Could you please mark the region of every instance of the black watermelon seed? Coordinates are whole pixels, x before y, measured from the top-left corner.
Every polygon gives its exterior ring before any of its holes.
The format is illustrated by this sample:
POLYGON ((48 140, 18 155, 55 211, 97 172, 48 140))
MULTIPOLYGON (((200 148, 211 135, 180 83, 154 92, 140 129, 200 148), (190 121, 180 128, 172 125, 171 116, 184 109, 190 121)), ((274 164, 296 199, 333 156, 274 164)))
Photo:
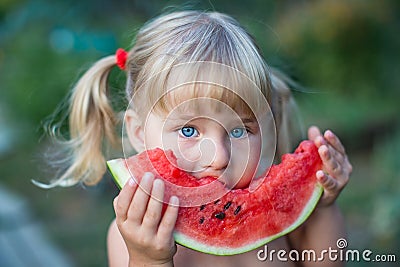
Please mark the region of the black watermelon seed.
POLYGON ((224 206, 224 210, 226 210, 231 206, 232 202, 230 201, 228 201, 224 206))
POLYGON ((225 213, 223 212, 219 212, 214 215, 217 219, 223 220, 225 217, 225 213))
POLYGON ((204 222, 205 218, 203 217, 201 217, 199 221, 200 225, 201 224, 204 222))
POLYGON ((217 199, 214 203, 214 204, 218 204, 220 201, 220 199, 217 199))
POLYGON ((201 211, 207 206, 205 205, 201 205, 200 207, 200 211, 201 211))
POLYGON ((241 206, 237 206, 237 207, 234 212, 234 215, 236 215, 240 212, 241 208, 241 206))

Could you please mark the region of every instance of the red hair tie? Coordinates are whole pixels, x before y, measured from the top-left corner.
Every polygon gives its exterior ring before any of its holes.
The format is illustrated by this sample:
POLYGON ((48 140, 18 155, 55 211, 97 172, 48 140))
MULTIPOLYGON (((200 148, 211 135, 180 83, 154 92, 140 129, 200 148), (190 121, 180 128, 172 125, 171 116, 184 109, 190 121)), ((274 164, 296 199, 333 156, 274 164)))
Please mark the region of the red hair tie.
POLYGON ((128 56, 128 52, 121 48, 118 48, 116 52, 116 63, 118 67, 122 70, 125 70, 126 66, 126 61, 128 56))

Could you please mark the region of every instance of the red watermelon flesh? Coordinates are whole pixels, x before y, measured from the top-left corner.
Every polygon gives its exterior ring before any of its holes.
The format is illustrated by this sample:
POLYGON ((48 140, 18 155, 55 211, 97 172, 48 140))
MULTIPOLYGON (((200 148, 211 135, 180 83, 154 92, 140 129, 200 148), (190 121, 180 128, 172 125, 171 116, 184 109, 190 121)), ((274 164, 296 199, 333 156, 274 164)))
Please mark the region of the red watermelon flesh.
POLYGON ((231 255, 245 252, 256 248, 293 230, 305 221, 315 207, 322 192, 322 187, 318 184, 315 174, 322 167, 322 163, 315 145, 310 141, 303 141, 293 154, 285 154, 280 164, 271 166, 265 177, 256 180, 250 187, 256 189, 237 189, 229 190, 221 183, 212 177, 198 179, 176 167, 176 160, 171 151, 164 151, 160 149, 149 150, 127 159, 118 159, 107 162, 109 167, 117 183, 121 187, 131 176, 142 177, 144 172, 151 171, 166 182, 166 200, 172 195, 178 195, 181 204, 174 233, 176 242, 183 245, 202 252, 219 255, 231 255))

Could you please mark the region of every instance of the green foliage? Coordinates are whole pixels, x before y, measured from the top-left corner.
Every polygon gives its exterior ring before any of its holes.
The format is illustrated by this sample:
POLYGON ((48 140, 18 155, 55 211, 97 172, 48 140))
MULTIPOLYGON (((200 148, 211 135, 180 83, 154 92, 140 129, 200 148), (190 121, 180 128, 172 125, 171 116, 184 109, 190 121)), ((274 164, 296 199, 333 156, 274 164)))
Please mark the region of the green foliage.
MULTIPOLYGON (((250 31, 257 41, 268 63, 282 69, 303 86, 295 92, 306 126, 313 124, 332 129, 343 139, 354 167, 352 179, 339 200, 345 214, 350 234, 352 247, 367 247, 385 252, 394 252, 400 244, 399 174, 400 132, 398 100, 400 96, 400 76, 398 72, 400 63, 399 2, 394 0, 372 1, 265 1, 261 0, 245 1, 165 1, 57 0, 0 1, 0 170, 2 183, 32 200, 32 207, 46 225, 53 238, 76 262, 78 266, 106 266, 105 239, 107 225, 112 219, 112 197, 118 192, 106 179, 104 183, 93 189, 72 188, 43 191, 30 184, 30 179, 43 176, 42 168, 37 159, 42 152, 47 150, 48 140, 42 137, 41 125, 67 95, 79 75, 100 57, 114 53, 117 47, 129 47, 136 31, 147 20, 165 11, 184 9, 215 10, 233 15, 250 31), (98 228, 86 225, 96 225, 96 221, 101 221, 98 228)), ((125 76, 116 69, 110 80, 113 95, 121 97, 125 76)), ((64 117, 62 111, 56 118, 64 117)))
POLYGON ((390 134, 383 135, 379 146, 374 147, 373 159, 375 175, 379 181, 377 184, 376 195, 373 202, 373 211, 369 226, 371 232, 376 243, 386 247, 399 247, 400 243, 398 238, 400 235, 400 227, 397 225, 400 220, 400 159, 398 155, 400 154, 400 126, 396 131, 390 134))

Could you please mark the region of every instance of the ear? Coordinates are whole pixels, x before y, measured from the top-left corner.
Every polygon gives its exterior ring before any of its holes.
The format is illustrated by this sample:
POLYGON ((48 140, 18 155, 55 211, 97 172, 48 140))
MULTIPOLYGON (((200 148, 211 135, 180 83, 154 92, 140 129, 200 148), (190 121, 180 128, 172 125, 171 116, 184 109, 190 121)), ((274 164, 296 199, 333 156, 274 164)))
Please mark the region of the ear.
POLYGON ((144 132, 143 128, 142 123, 137 113, 130 109, 128 109, 125 114, 125 118, 126 130, 130 143, 132 146, 138 153, 143 151, 145 146, 144 145, 144 132))

